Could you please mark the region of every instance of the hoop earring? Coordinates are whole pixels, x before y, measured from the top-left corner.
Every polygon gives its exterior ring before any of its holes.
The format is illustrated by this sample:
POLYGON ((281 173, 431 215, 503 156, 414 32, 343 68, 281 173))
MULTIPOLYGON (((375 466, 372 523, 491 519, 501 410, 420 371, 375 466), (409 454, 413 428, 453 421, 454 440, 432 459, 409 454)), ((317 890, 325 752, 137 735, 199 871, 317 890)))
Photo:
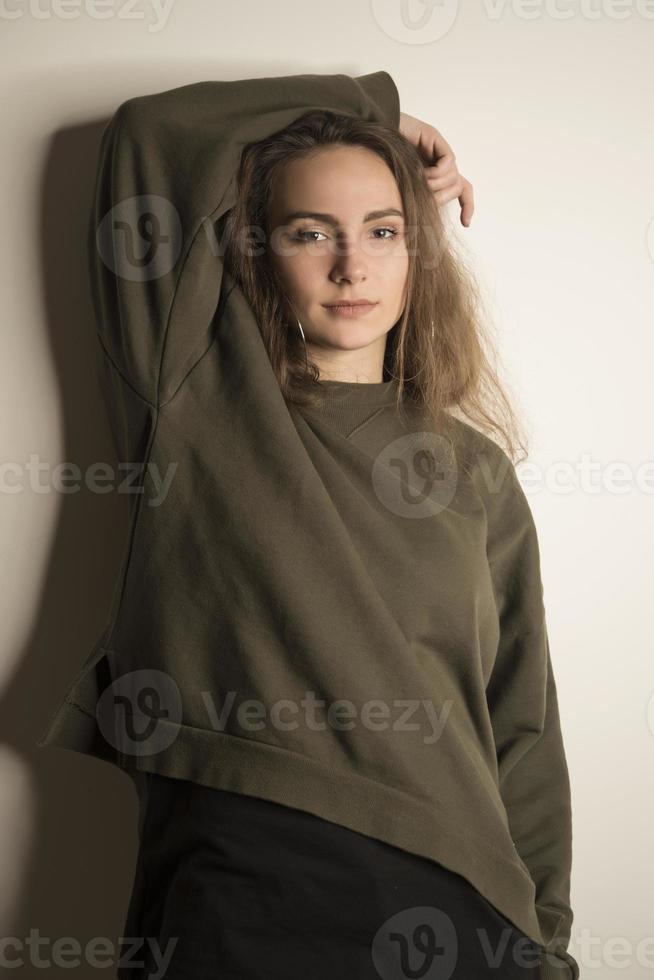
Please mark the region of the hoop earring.
POLYGON ((305 369, 309 370, 308 369, 308 355, 305 335, 303 330, 302 325, 297 315, 296 318, 302 339, 304 344, 305 358, 305 369))

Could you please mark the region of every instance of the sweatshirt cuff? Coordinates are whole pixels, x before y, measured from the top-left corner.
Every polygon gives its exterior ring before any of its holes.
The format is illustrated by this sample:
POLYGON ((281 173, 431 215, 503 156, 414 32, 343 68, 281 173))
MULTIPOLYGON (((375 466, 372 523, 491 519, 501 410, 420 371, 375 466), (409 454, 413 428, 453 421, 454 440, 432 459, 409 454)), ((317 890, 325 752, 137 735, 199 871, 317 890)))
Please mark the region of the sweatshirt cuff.
POLYGON ((364 90, 368 98, 372 100, 380 109, 386 124, 395 130, 399 130, 400 110, 400 99, 397 87, 391 75, 386 70, 380 70, 375 72, 356 77, 356 80, 364 90))

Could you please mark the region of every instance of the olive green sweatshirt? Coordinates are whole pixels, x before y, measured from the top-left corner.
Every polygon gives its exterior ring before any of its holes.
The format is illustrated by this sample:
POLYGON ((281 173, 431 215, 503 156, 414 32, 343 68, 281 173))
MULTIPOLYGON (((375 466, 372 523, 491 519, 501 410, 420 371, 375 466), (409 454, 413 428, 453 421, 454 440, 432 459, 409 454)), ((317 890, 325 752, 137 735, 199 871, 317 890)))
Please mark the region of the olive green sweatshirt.
POLYGON ((463 876, 518 928, 546 948, 542 978, 576 979, 579 967, 567 951, 573 917, 569 898, 572 846, 570 789, 548 641, 536 530, 529 506, 509 457, 493 440, 457 419, 462 466, 447 464, 440 433, 427 427, 414 407, 401 414, 395 404, 398 383, 323 382, 324 403, 303 409, 283 398, 250 305, 224 265, 216 223, 234 203, 234 178, 242 147, 282 129, 310 109, 325 108, 399 126, 399 94, 389 73, 379 71, 359 77, 314 74, 192 84, 123 102, 103 131, 89 238, 90 269, 101 354, 101 378, 120 461, 137 467, 124 557, 105 629, 69 686, 38 743, 86 752, 133 772, 159 773, 296 807, 437 862, 463 876))

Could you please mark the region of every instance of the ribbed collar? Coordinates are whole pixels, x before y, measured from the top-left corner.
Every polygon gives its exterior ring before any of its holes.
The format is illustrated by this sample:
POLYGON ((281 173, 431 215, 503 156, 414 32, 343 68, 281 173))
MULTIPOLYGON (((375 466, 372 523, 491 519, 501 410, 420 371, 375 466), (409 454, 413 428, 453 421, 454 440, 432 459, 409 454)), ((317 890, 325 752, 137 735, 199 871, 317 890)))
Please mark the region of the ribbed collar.
POLYGON ((325 391, 326 404, 349 404, 377 406, 392 403, 395 399, 397 391, 398 383, 395 379, 389 381, 373 383, 332 380, 325 379, 320 381, 320 385, 325 391))
POLYGON ((367 420, 381 408, 396 403, 398 383, 394 378, 390 381, 373 383, 330 380, 320 380, 323 397, 321 404, 311 408, 310 412, 319 416, 347 437, 356 428, 367 420))

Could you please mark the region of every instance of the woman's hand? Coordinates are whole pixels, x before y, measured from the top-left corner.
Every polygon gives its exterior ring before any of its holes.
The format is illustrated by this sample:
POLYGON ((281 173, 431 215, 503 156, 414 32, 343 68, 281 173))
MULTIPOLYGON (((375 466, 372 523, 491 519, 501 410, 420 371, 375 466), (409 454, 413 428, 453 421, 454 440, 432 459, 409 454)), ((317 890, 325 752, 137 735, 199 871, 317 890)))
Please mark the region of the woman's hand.
POLYGON ((453 151, 440 132, 434 127, 420 120, 401 112, 400 115, 399 130, 417 149, 425 165, 425 174, 429 185, 433 191, 436 202, 440 206, 456 198, 461 204, 461 222, 465 227, 469 226, 474 210, 474 198, 472 184, 459 173, 453 151))

